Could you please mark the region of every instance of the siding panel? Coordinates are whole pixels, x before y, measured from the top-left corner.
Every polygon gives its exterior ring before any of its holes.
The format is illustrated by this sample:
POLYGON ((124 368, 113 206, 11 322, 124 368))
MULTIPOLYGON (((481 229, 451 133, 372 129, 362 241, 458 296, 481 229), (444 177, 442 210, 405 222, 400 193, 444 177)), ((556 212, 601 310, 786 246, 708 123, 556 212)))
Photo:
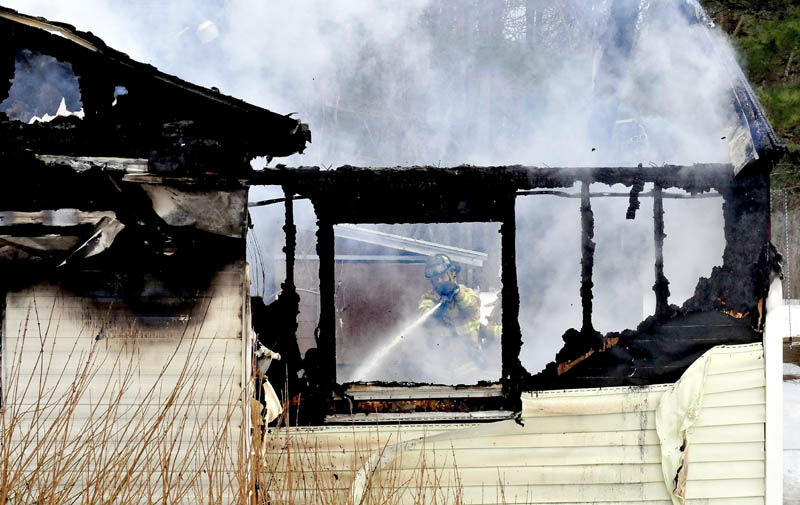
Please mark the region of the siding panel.
MULTIPOLYGON (((661 398, 674 385, 662 385, 644 388, 614 388, 543 392, 523 395, 522 425, 510 420, 482 425, 362 426, 288 430, 294 456, 291 471, 283 458, 287 430, 276 431, 265 445, 265 457, 274 483, 283 482, 288 470, 294 474, 294 497, 305 496, 308 502, 322 502, 323 488, 345 500, 351 496, 353 483, 368 458, 386 458, 375 475, 375 482, 402 495, 409 504, 421 494, 432 494, 437 484, 439 496, 460 496, 465 503, 631 504, 636 503, 673 505, 663 473, 660 441, 655 430, 655 413, 661 398)), ((708 359, 702 389, 705 400, 694 425, 688 430, 687 504, 763 505, 764 467, 764 375, 761 345, 717 347, 708 359)))
MULTIPOLYGON (((244 426, 242 391, 244 293, 247 293, 245 271, 235 266, 214 276, 207 290, 188 300, 175 300, 167 314, 137 314, 118 300, 77 296, 52 285, 42 284, 8 294, 5 315, 5 346, 3 350, 7 403, 2 415, 9 430, 12 454, 21 455, 16 469, 31 470, 41 463, 48 473, 54 471, 51 466, 66 463, 73 473, 64 473, 62 483, 74 475, 78 488, 89 489, 91 475, 116 475, 111 481, 93 483, 106 494, 115 488, 128 470, 133 470, 128 481, 130 497, 118 497, 118 502, 133 503, 153 493, 161 499, 161 472, 164 467, 183 473, 185 492, 192 478, 201 477, 183 499, 192 502, 209 495, 208 482, 212 477, 234 479, 232 472, 239 454, 244 426)), ((231 481, 223 492, 231 496, 231 481)))

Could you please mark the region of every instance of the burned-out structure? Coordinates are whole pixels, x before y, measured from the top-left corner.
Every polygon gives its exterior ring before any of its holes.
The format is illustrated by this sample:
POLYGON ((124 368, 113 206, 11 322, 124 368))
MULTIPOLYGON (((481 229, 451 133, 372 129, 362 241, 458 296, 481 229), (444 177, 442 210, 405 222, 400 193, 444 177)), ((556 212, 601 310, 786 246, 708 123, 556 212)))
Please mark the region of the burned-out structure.
POLYGON ((66 25, 0 8, 0 131, 0 160, 4 175, 0 216, 0 274, 2 294, 2 413, 4 464, 12 477, 4 484, 3 497, 14 503, 50 494, 57 503, 99 492, 111 500, 132 503, 168 493, 171 501, 192 500, 191 496, 230 501, 249 490, 245 482, 236 482, 236 469, 246 464, 252 393, 253 334, 250 328, 249 280, 245 260, 249 160, 259 155, 269 158, 302 151, 311 138, 306 124, 161 72, 105 45, 98 37, 66 25), (35 489, 25 479, 58 468, 66 472, 35 489), (172 477, 155 481, 156 460, 178 462, 172 477), (53 455, 49 463, 33 472, 29 458, 46 458, 53 455))
MULTIPOLYGON (((732 165, 574 168, 500 167, 420 167, 373 169, 342 167, 332 172, 309 168, 267 170, 253 178, 282 185, 289 194, 298 194, 313 201, 318 218, 318 244, 321 309, 318 336, 319 368, 305 371, 320 376, 319 383, 329 388, 331 400, 336 395, 333 252, 334 224, 346 223, 501 222, 503 303, 502 382, 507 411, 517 412, 519 391, 601 386, 629 386, 674 382, 697 357, 715 345, 760 342, 764 315, 763 305, 771 274, 777 271, 778 259, 769 241, 768 194, 769 150, 763 150, 764 161, 736 175, 732 165), (545 370, 526 371, 519 359, 522 337, 517 318, 520 302, 516 283, 514 199, 553 192, 581 199, 580 212, 573 217, 581 223, 581 284, 572 288, 580 291, 583 325, 564 332, 564 347, 545 370), (655 274, 656 312, 634 329, 602 335, 592 326, 593 197, 602 198, 608 194, 591 194, 589 184, 623 184, 631 188, 630 201, 637 203, 651 198, 654 205, 649 217, 640 209, 638 219, 651 218, 656 224, 654 268, 655 274), (689 199, 713 191, 724 201, 726 246, 723 265, 698 281, 694 296, 679 306, 669 301, 669 283, 663 272, 663 198, 689 199), (646 194, 637 192, 637 184, 653 183, 654 189, 646 194), (581 191, 568 193, 562 190, 579 184, 581 191), (669 193, 670 188, 685 190, 686 194, 669 193), (418 203, 409 207, 409 199, 418 203)), ((292 250, 287 248, 287 261, 292 262, 292 250)))
MULTIPOLYGON (((239 447, 225 455, 255 455, 267 470, 260 496, 318 502, 333 495, 359 504, 382 489, 397 490, 427 468, 437 473, 433 482, 419 482, 425 497, 449 490, 468 501, 573 503, 602 502, 678 503, 682 499, 764 504, 774 443, 769 437, 770 382, 765 373, 767 298, 779 269, 779 259, 769 240, 769 172, 782 148, 736 62, 727 59, 731 121, 724 140, 731 162, 665 165, 647 163, 553 168, 532 166, 284 167, 251 170, 249 160, 302 152, 311 135, 302 122, 185 82, 133 61, 74 28, 2 9, 0 13, 8 87, 0 103, 1 155, 7 174, 0 201, 0 267, 3 271, 3 415, 42 427, 59 418, 61 410, 41 411, 39 399, 89 392, 73 401, 91 427, 97 401, 110 413, 121 405, 135 409, 115 422, 155 412, 155 428, 129 432, 150 444, 167 412, 175 407, 191 428, 173 439, 198 439, 213 447, 239 447), (460 355, 479 362, 481 355, 454 354, 434 365, 441 380, 381 380, 382 362, 375 378, 363 381, 346 354, 370 344, 377 350, 403 338, 405 318, 389 300, 400 295, 373 269, 371 291, 362 289, 343 265, 405 265, 399 283, 421 290, 425 257, 446 252, 462 267, 465 286, 499 288, 501 335, 485 352, 494 353, 473 382, 459 379, 460 355), (688 299, 671 298, 669 210, 701 199, 718 202, 723 262, 694 279, 688 299), (267 238, 284 246, 276 296, 252 298, 245 258, 249 187, 279 187, 283 196, 249 204, 282 208, 281 233, 267 238), (648 223, 646 240, 617 237, 611 268, 627 289, 614 292, 615 307, 636 323, 606 331, 598 272, 602 255, 600 203, 611 199, 624 204, 615 216, 627 223, 648 223), (519 238, 560 226, 567 220, 574 223, 573 257, 561 243, 547 254, 568 258, 576 281, 537 291, 552 272, 529 262, 521 260, 544 252, 519 238), (439 242, 383 225, 488 224, 496 243, 485 232, 469 247, 439 242), (261 403, 276 404, 253 366, 257 341, 282 357, 265 371, 283 411, 273 427, 262 427, 261 403), (545 316, 561 292, 573 292, 572 322, 554 333, 524 314, 534 307, 545 316), (550 197, 575 204, 556 223, 521 215, 519 202, 550 197), (313 250, 299 250, 296 216, 299 201, 314 207, 313 250), (628 269, 645 262, 654 279, 646 288, 655 298, 643 311, 628 269), (524 349, 554 336, 559 345, 543 366, 531 365, 524 349), (121 396, 109 396, 99 379, 120 379, 121 396), (204 422, 219 405, 227 409, 223 422, 204 422), (309 295, 317 314, 305 318, 302 298, 309 295), (250 452, 250 434, 270 435, 250 452), (352 283, 350 300, 342 301, 343 284, 352 283), (312 285, 299 287, 300 266, 312 285), (109 356, 93 368, 87 357, 109 356), (374 317, 376 330, 371 343, 369 321, 374 317), (367 255, 353 243, 370 245, 367 255), (216 432, 196 436, 210 425, 216 432)), ((630 49, 634 18, 618 15, 609 30, 617 35, 599 58, 630 49)), ((616 120, 607 102, 599 101, 592 120, 612 122, 612 135, 641 137, 635 124, 616 120)), ((615 65, 596 78, 599 92, 614 85, 615 65)))
MULTIPOLYGON (((440 472, 420 488, 424 496, 442 496, 443 488, 469 502, 489 501, 523 503, 681 503, 765 502, 781 492, 771 476, 780 459, 774 434, 779 407, 776 361, 764 328, 781 261, 770 242, 769 173, 783 150, 737 63, 709 37, 707 50, 717 55, 727 75, 726 102, 731 112, 721 140, 727 151, 728 163, 656 164, 643 159, 625 166, 453 166, 301 168, 277 167, 252 175, 253 184, 280 186, 284 192, 285 205, 285 280, 281 297, 294 304, 280 306, 284 321, 267 345, 287 356, 286 366, 270 371, 272 382, 288 384, 282 399, 293 407, 282 422, 301 426, 271 431, 278 440, 268 444, 268 457, 281 470, 275 480, 304 477, 299 490, 275 485, 274 496, 319 497, 330 491, 356 502, 394 488, 432 465, 440 472), (455 372, 461 362, 446 356, 434 365, 452 380, 434 381, 364 379, 342 364, 350 357, 348 310, 390 312, 378 293, 362 297, 348 305, 340 305, 340 292, 353 251, 339 250, 340 238, 355 228, 380 233, 426 223, 499 224, 502 327, 499 376, 463 383, 455 372), (298 313, 304 314, 295 291, 297 264, 306 268, 307 248, 298 254, 294 211, 298 199, 309 200, 314 209, 318 273, 304 290, 314 289, 319 312, 313 335, 294 334, 298 313), (719 258, 692 280, 688 292, 667 272, 694 272, 691 255, 681 255, 670 238, 698 217, 685 212, 668 233, 670 214, 704 201, 721 219, 691 239, 711 246, 711 236, 722 236, 719 258), (549 283, 559 291, 535 289, 553 273, 537 266, 537 253, 574 258, 572 284, 549 283), (558 316, 546 299, 565 299, 563 292, 573 292, 572 322, 555 333, 523 314, 537 308, 541 320, 558 316), (519 211, 521 201, 545 198, 571 202, 570 214, 545 221, 519 211), (596 210, 615 199, 614 216, 624 222, 649 223, 630 237, 620 226, 603 232, 616 238, 610 246, 596 235, 610 213, 596 210), (537 232, 541 236, 572 220, 576 242, 552 246, 519 239, 537 232), (557 336, 559 345, 543 366, 531 366, 525 348, 557 336), (313 450, 326 472, 280 461, 288 446, 293 451, 313 450), (630 271, 646 263, 651 280, 646 286, 652 305, 630 271), (624 314, 624 325, 607 329, 615 314, 624 314), (600 259, 606 272, 604 284, 597 282, 600 259), (623 287, 608 288, 609 276, 623 287), (597 302, 609 290, 612 301, 597 302)), ((611 42, 600 53, 609 62, 594 78, 598 95, 613 87, 622 70, 611 62, 633 44, 637 15, 610 17, 611 42)), ((614 117, 613 105, 598 99, 591 120, 608 122, 607 133, 632 138, 622 144, 631 158, 643 136, 637 125, 614 117)), ((390 356, 364 353, 387 378, 397 347, 414 345, 399 316, 395 333, 375 333, 376 347, 388 348, 390 356)), ((684 14, 706 30, 711 28, 695 2, 679 2, 684 14)), ((622 10, 637 2, 610 2, 622 10)), ((421 233, 406 238, 422 241, 421 233)))

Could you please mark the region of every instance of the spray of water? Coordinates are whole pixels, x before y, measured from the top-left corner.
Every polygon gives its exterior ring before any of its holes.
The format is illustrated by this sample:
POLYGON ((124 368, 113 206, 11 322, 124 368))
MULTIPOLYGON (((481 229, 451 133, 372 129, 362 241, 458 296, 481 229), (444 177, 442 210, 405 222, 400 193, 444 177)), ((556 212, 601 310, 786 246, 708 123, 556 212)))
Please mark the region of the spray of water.
POLYGON ((433 315, 433 314, 441 305, 441 301, 432 308, 424 313, 390 340, 387 344, 378 348, 366 359, 364 363, 351 377, 350 381, 363 380, 370 376, 374 369, 380 365, 392 349, 404 340, 405 336, 411 333, 433 315))

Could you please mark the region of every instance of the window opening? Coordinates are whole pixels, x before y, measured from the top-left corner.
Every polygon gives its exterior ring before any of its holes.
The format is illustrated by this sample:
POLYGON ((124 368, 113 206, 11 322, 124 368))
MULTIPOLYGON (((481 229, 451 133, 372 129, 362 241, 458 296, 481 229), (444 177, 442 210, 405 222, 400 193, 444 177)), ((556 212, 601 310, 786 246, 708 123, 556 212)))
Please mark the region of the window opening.
POLYGON ((516 267, 520 298, 519 313, 519 323, 524 344, 521 349, 520 360, 527 369, 533 372, 543 369, 563 346, 562 335, 567 328, 580 328, 582 317, 580 294, 581 230, 579 184, 557 192, 552 191, 532 193, 538 196, 521 196, 516 199, 516 267), (553 193, 558 193, 570 197, 560 197, 553 193))
POLYGON ((297 405, 301 396, 312 403, 325 404, 328 400, 319 382, 320 376, 314 363, 319 359, 316 337, 320 311, 319 283, 316 257, 313 253, 316 246, 314 230, 315 214, 309 200, 295 199, 292 191, 278 186, 252 187, 249 206, 251 225, 247 245, 248 262, 251 269, 252 323, 260 344, 281 355, 281 360, 271 364, 267 372, 270 383, 275 387, 282 402, 293 402, 297 405))
POLYGON ((597 244, 594 274, 594 318, 595 328, 602 333, 636 327, 646 317, 652 314, 655 252, 654 253, 652 184, 642 185, 639 192, 636 187, 626 187, 620 184, 609 186, 593 183, 591 192, 598 196, 592 197, 592 205, 595 215, 595 240, 597 244), (635 201, 640 207, 633 213, 630 194, 635 192, 635 201), (602 194, 618 194, 622 197, 603 197, 602 194))
POLYGON ((26 123, 48 122, 58 117, 74 116, 82 119, 84 115, 78 80, 69 62, 62 62, 50 56, 26 49, 17 52, 15 60, 15 71, 8 96, 0 104, 0 110, 6 114, 9 119, 26 123))
POLYGON ((607 349, 618 341, 620 332, 634 331, 652 314, 661 322, 675 311, 669 303, 680 305, 692 296, 700 276, 709 276, 716 265, 720 264, 725 246, 721 194, 715 193, 693 195, 678 189, 664 190, 657 184, 627 186, 579 183, 565 190, 536 190, 520 192, 517 202, 517 272, 521 299, 520 318, 524 343, 520 360, 531 371, 544 368, 555 357, 559 375, 569 369, 562 364, 579 361, 592 348, 607 349), (642 209, 640 200, 649 200, 642 209))
POLYGON ((698 278, 709 277, 714 269, 723 264, 723 254, 726 244, 723 213, 723 200, 717 192, 693 196, 683 190, 673 189, 663 191, 664 227, 664 275, 669 281, 669 302, 679 306, 695 294, 698 278), (686 198, 674 198, 682 195, 686 198))
POLYGON ((337 378, 339 382, 373 381, 448 384, 475 384, 481 381, 498 381, 501 374, 500 336, 501 332, 500 236, 498 223, 436 223, 407 225, 339 225, 334 227, 335 242, 337 378))
POLYGON ((118 101, 118 97, 128 95, 128 91, 126 87, 124 86, 115 86, 113 96, 112 106, 116 106, 118 101))

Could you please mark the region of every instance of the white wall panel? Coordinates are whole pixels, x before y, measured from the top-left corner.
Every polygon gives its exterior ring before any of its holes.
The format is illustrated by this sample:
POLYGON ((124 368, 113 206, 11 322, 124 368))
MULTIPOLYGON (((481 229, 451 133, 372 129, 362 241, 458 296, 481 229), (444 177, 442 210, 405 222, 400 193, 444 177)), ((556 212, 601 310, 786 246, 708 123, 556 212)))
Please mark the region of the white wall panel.
MULTIPOLYGON (((665 392, 676 386, 670 384, 640 388, 615 388, 541 392, 524 395, 521 424, 512 420, 481 425, 347 426, 273 430, 265 442, 265 460, 270 473, 271 496, 291 500, 286 482, 291 473, 293 498, 313 502, 335 495, 342 500, 350 498, 357 478, 371 475, 363 469, 376 467, 374 494, 393 489, 411 503, 422 494, 458 496, 466 503, 624 504, 629 503, 673 505, 663 473, 660 440, 655 427, 655 413, 665 392), (287 435, 292 460, 287 462, 287 435)), ((686 492, 687 504, 763 505, 764 501, 764 370, 761 344, 715 348, 708 357, 702 388, 705 402, 688 434, 689 441, 686 492)))

